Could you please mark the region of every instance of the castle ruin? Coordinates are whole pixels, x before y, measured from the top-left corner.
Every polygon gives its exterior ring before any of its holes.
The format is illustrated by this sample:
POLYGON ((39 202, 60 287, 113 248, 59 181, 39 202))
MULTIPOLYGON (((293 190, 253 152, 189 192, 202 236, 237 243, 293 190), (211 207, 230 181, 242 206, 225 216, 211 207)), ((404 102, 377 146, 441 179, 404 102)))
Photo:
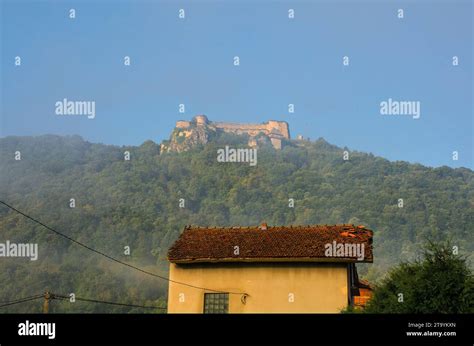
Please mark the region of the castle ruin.
POLYGON ((225 132, 239 134, 246 134, 250 137, 248 143, 249 146, 253 147, 257 146, 257 137, 259 134, 263 134, 269 138, 273 147, 276 149, 282 149, 282 140, 289 140, 290 136, 288 123, 284 121, 279 121, 271 120, 264 123, 258 124, 229 123, 225 122, 212 122, 204 115, 197 115, 190 121, 183 121, 181 120, 176 122, 176 128, 182 131, 183 135, 187 137, 192 131, 192 126, 194 125, 198 127, 207 127, 213 130, 221 130, 225 132))

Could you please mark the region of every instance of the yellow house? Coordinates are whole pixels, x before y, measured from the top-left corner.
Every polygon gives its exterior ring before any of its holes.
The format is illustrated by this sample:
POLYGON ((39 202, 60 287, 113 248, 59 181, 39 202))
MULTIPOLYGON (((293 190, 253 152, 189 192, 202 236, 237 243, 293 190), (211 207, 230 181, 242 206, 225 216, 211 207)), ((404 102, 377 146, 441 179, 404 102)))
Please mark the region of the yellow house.
POLYGON ((264 224, 257 227, 238 227, 216 228, 186 226, 181 235, 168 252, 168 259, 170 263, 170 278, 168 298, 168 313, 338 313, 341 309, 354 304, 354 297, 359 295, 359 283, 355 263, 373 262, 372 245, 373 232, 363 226, 345 225, 285 226, 271 227, 264 224))

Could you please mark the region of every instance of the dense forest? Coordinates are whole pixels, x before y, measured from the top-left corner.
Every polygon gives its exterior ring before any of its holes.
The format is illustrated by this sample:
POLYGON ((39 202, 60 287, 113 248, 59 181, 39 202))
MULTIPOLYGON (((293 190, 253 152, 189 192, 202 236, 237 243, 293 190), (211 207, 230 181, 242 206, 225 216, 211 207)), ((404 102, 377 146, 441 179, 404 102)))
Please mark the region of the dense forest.
MULTIPOLYGON (((374 263, 358 265, 359 275, 373 282, 381 280, 390 268, 402 262, 416 259, 424 242, 449 240, 467 257, 471 268, 474 258, 474 172, 468 169, 443 167, 435 168, 404 162, 394 162, 369 154, 351 151, 349 160, 343 160, 343 151, 349 149, 336 147, 321 139, 314 142, 287 143, 281 151, 266 146, 258 149, 258 165, 216 162, 216 151, 224 144, 243 146, 248 140, 242 136, 226 135, 186 152, 161 154, 159 145, 149 140, 137 147, 122 147, 90 143, 77 136, 65 137, 49 135, 37 137, 8 137, 0 139, 0 199, 61 232, 105 253, 163 276, 167 276, 166 253, 185 225, 256 225, 264 221, 271 225, 360 223, 374 230, 374 263), (124 151, 130 152, 130 160, 124 160, 124 151), (21 160, 15 160, 15 152, 21 152, 21 160), (75 199, 75 208, 70 208, 71 198, 75 199), (130 246, 130 255, 125 254, 125 246, 130 246), (294 199, 294 207, 290 207, 289 199, 294 199)), ((145 305, 166 306, 167 282, 107 260, 59 236, 0 205, 0 242, 39 243, 39 258, 36 262, 25 258, 0 258, 0 302, 33 295, 47 290, 60 294, 74 293, 81 297, 145 305)), ((50 312, 161 312, 153 310, 77 302, 52 301, 50 312)), ((40 312, 42 303, 38 300, 3 308, 1 312, 40 312)))

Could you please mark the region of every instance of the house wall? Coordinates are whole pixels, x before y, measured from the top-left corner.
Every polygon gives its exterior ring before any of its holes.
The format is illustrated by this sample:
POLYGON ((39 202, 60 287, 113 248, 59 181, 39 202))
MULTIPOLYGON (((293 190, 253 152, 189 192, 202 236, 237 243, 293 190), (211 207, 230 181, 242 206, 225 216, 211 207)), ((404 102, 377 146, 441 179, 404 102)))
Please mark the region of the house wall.
MULTIPOLYGON (((226 292, 244 292, 248 294, 245 305, 241 300, 241 295, 229 294, 229 313, 337 313, 348 304, 348 277, 346 264, 326 263, 236 263, 214 264, 178 264, 170 263, 170 280, 189 283, 196 286, 204 287, 226 292), (290 294, 293 294, 294 302, 289 302, 290 294)), ((168 297, 168 313, 203 313, 204 293, 214 293, 170 282, 168 297)))
POLYGON ((372 290, 370 289, 364 288, 360 288, 360 296, 355 296, 354 299, 354 305, 358 307, 364 308, 367 304, 370 299, 371 299, 372 295, 372 290))

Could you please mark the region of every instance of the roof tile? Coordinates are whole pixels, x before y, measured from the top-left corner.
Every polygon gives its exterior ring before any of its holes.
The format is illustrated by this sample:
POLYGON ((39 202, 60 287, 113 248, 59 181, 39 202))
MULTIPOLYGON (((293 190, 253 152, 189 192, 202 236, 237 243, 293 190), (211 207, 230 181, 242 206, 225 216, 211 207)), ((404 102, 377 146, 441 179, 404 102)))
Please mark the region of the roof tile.
POLYGON ((266 226, 266 230, 260 226, 250 227, 220 227, 212 228, 208 227, 186 226, 183 232, 168 252, 168 258, 170 262, 178 263, 191 262, 254 261, 258 262, 265 261, 294 261, 347 262, 373 262, 372 243, 373 232, 363 226, 345 225, 310 225, 308 226, 266 226), (346 257, 328 257, 325 253, 325 244, 333 244, 334 240, 338 244, 364 244, 364 259, 360 261, 354 256, 346 257), (239 255, 234 254, 235 246, 239 247, 239 255))

